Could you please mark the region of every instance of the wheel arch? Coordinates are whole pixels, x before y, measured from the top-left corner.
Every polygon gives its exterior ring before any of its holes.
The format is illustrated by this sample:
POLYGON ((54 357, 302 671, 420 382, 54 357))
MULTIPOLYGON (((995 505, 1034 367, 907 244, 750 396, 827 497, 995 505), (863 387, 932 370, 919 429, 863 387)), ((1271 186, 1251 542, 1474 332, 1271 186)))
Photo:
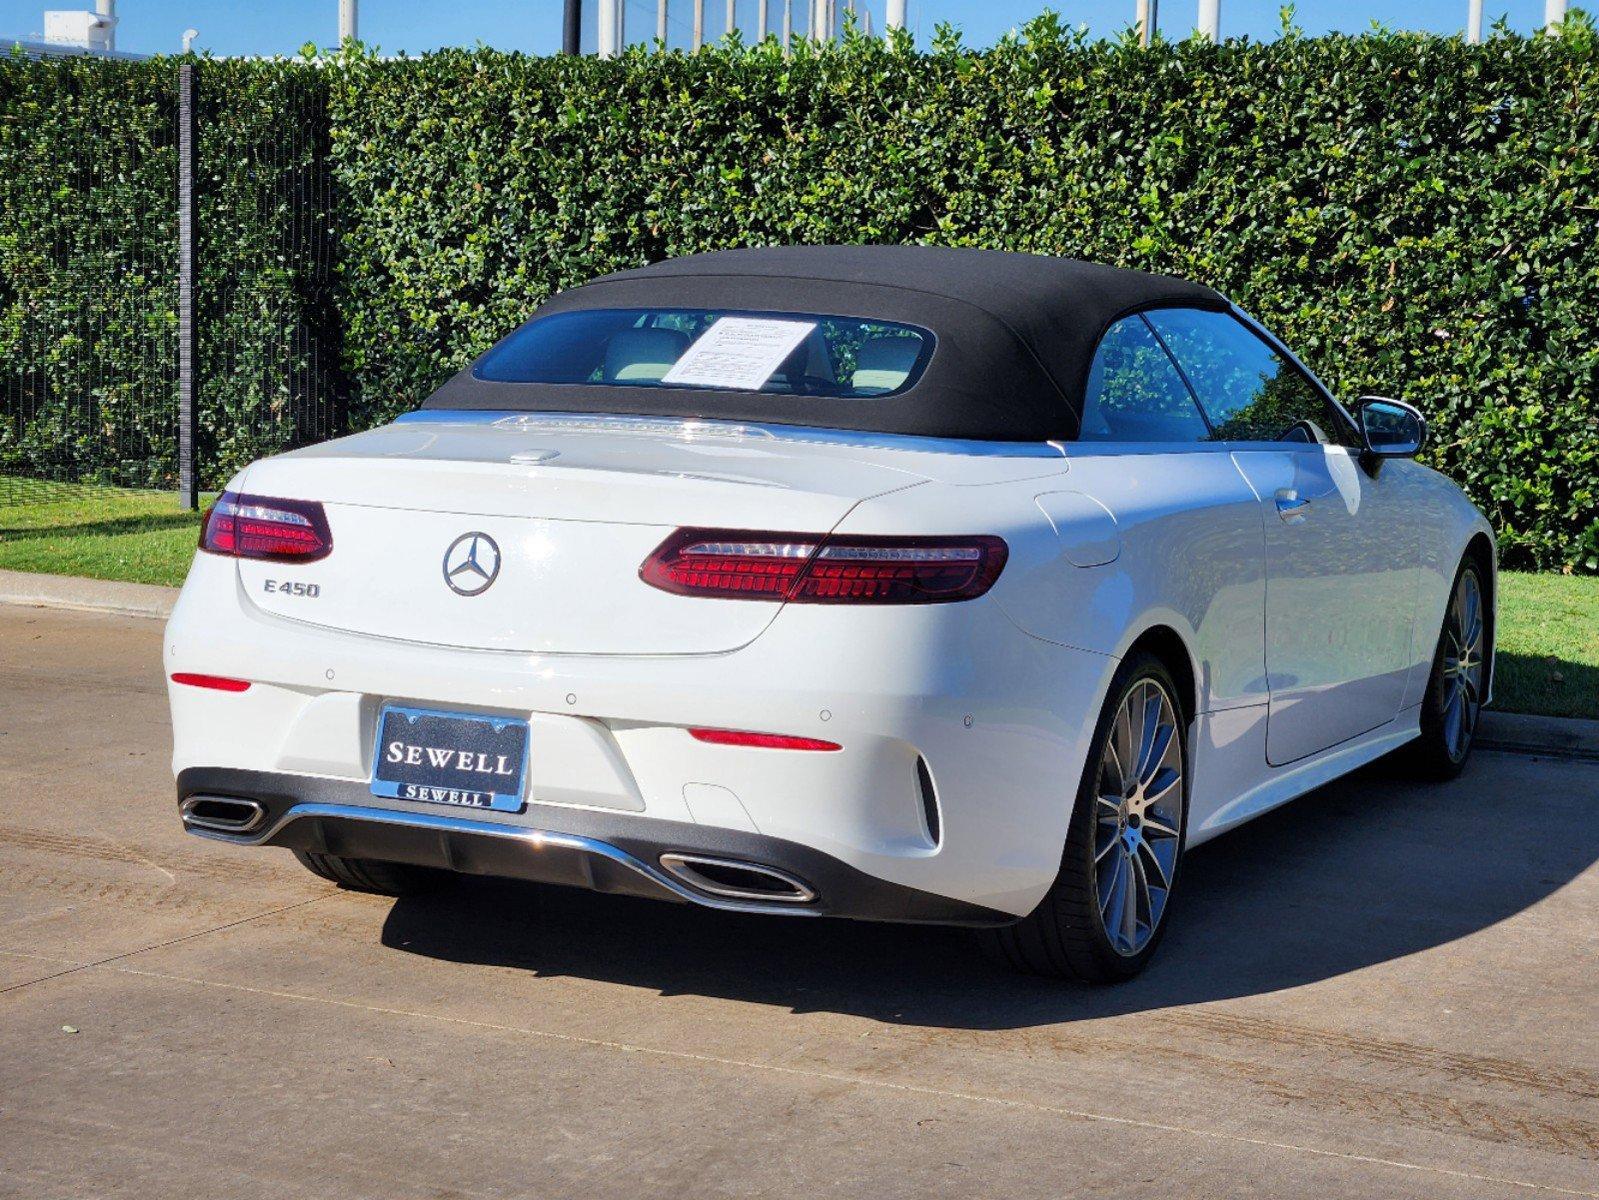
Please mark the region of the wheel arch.
POLYGON ((1140 650, 1147 650, 1163 663, 1172 674, 1179 693, 1177 698, 1186 724, 1192 724, 1200 710, 1199 676, 1191 649, 1179 631, 1169 624, 1157 623, 1145 628, 1133 639, 1121 656, 1123 658, 1140 650))
POLYGON ((1461 561, 1473 560, 1480 569, 1484 592, 1484 606, 1487 630, 1487 679, 1483 703, 1484 707, 1492 700, 1497 659, 1497 572, 1496 547, 1489 533, 1479 528, 1469 539, 1461 555, 1461 561))

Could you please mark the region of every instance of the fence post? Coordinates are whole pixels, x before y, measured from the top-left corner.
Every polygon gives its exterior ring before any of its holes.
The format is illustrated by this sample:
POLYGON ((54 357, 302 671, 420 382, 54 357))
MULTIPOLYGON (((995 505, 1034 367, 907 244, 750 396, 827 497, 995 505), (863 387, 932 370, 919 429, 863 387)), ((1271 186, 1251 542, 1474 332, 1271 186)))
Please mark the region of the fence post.
POLYGON ((581 0, 565 0, 563 22, 563 54, 576 55, 580 53, 581 9, 581 0))
POLYGON ((191 511, 198 507, 199 483, 196 459, 197 399, 196 324, 194 310, 194 293, 196 278, 196 257, 194 207, 196 141, 195 136, 195 105, 196 67, 190 62, 179 66, 178 79, 178 361, 177 368, 179 499, 182 507, 191 511))

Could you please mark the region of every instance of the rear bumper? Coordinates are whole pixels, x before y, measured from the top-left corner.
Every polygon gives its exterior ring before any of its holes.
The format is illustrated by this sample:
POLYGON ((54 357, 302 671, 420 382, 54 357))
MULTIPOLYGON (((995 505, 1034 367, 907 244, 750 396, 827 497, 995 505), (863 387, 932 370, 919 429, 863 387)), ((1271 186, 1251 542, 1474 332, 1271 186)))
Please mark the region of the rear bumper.
POLYGON ((843 917, 887 921, 989 926, 1015 921, 1011 914, 874 878, 815 848, 770 836, 618 813, 531 804, 516 824, 461 816, 441 808, 376 806, 365 784, 350 781, 218 768, 192 768, 179 773, 179 807, 200 796, 252 801, 263 810, 247 831, 232 833, 196 825, 185 811, 185 826, 189 833, 237 845, 274 846, 577 887, 752 913, 843 917), (705 890, 662 863, 677 855, 750 865, 772 871, 803 886, 801 891, 781 899, 738 898, 705 890))
MULTIPOLYGON (((736 834, 809 849, 870 879, 1015 917, 1032 911, 1054 880, 1093 723, 1115 664, 1111 658, 1038 640, 1021 631, 989 597, 965 604, 870 608, 787 606, 760 637, 734 653, 672 656, 533 655, 384 640, 270 616, 250 606, 230 560, 200 554, 166 630, 165 670, 247 679, 249 689, 233 693, 171 684, 175 774, 223 769, 286 779, 286 795, 310 801, 324 782, 368 808, 396 807, 369 792, 383 706, 511 716, 530 724, 526 812, 493 815, 481 810, 455 814, 558 832, 591 835, 590 821, 615 821, 653 845, 672 841, 654 828, 694 830, 673 844, 695 850, 736 834), (838 752, 810 753, 701 743, 686 731, 699 726, 820 738, 843 746, 838 752)), ((844 903, 830 888, 823 906, 844 903)))

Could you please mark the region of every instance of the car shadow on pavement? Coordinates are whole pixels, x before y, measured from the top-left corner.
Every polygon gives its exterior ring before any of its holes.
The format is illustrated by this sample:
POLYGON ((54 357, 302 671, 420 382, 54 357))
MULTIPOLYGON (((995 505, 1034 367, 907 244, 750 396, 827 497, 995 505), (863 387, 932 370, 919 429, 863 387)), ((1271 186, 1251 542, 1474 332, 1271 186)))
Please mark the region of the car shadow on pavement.
POLYGON ((383 942, 391 948, 445 960, 515 967, 544 976, 575 976, 675 994, 697 994, 806 1011, 830 1011, 906 1025, 976 1029, 1020 1028, 1270 992, 1323 979, 1448 943, 1518 914, 1580 874, 1599 856, 1599 766, 1481 754, 1460 780, 1448 785, 1411 784, 1380 763, 1196 849, 1186 860, 1180 902, 1163 946, 1143 977, 1112 988, 1090 988, 1018 976, 987 962, 964 930, 843 921, 751 917, 671 904, 485 879, 465 879, 438 892, 397 901, 384 924, 383 942))

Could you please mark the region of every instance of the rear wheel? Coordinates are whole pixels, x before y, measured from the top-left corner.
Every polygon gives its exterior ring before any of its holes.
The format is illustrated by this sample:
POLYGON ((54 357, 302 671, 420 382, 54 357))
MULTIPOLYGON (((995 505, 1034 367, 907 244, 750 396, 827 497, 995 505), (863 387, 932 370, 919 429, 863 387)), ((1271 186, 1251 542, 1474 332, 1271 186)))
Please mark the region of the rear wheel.
POLYGON ((320 877, 352 890, 391 896, 412 894, 436 887, 439 881, 439 873, 423 867, 368 859, 348 858, 309 851, 293 850, 294 855, 305 868, 320 877))
POLYGON ((1099 720, 1077 795, 1059 876, 1037 909, 1019 923, 981 934, 988 950, 1015 969, 1037 974, 1101 984, 1130 978, 1144 968, 1163 932, 1181 855, 1187 799, 1187 736, 1172 675, 1155 655, 1140 652, 1129 657, 1118 671, 1099 720))
POLYGON ((1442 780, 1452 779, 1462 771, 1470 752, 1481 711, 1491 651, 1491 641, 1481 568, 1469 557, 1459 567, 1444 617, 1420 715, 1421 736, 1408 747, 1410 761, 1422 775, 1442 780))

